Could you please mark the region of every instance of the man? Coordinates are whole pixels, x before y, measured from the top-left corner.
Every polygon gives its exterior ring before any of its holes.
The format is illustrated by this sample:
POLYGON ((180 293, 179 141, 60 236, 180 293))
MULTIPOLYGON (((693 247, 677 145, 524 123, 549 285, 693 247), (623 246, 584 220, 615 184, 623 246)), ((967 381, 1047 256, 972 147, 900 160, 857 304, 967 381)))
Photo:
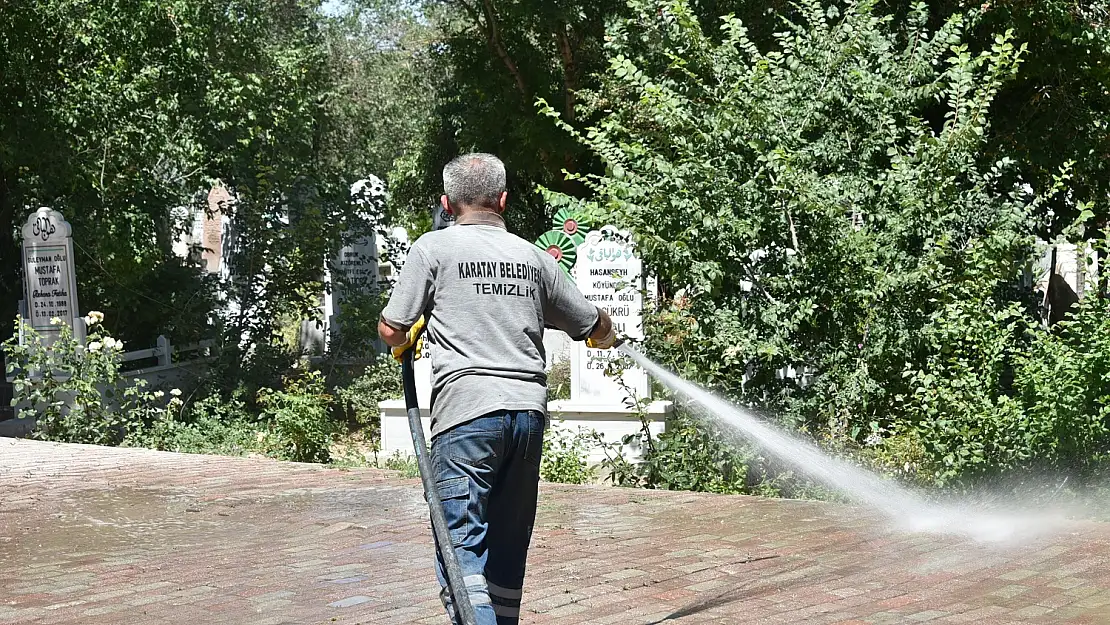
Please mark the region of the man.
MULTIPOLYGON (((559 328, 576 340, 588 340, 593 347, 609 349, 617 342, 609 315, 588 302, 549 254, 507 231, 502 215, 507 203, 505 166, 493 155, 476 153, 458 157, 444 168, 444 209, 457 215, 455 226, 423 235, 413 244, 379 324, 380 335, 389 346, 402 349, 411 346, 415 328, 426 319, 427 340, 434 346, 433 366, 431 465, 469 596, 481 625, 505 625, 518 623, 527 552, 535 519, 541 450, 546 420, 547 395, 543 335, 545 324, 559 328)), ((457 622, 441 559, 436 561, 443 602, 453 622, 457 622)))

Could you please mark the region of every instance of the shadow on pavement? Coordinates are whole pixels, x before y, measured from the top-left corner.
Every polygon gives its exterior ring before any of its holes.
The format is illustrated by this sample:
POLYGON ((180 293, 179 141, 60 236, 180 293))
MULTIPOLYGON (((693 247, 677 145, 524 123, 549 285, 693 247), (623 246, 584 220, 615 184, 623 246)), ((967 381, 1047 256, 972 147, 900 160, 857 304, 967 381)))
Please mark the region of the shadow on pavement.
MULTIPOLYGON (((762 594, 769 586, 765 584, 749 588, 754 580, 749 581, 711 597, 692 602, 661 619, 647 624, 648 625, 658 625, 667 621, 675 620, 730 603, 762 594)), ((778 555, 770 555, 743 560, 738 564, 745 564, 778 558, 778 555)))

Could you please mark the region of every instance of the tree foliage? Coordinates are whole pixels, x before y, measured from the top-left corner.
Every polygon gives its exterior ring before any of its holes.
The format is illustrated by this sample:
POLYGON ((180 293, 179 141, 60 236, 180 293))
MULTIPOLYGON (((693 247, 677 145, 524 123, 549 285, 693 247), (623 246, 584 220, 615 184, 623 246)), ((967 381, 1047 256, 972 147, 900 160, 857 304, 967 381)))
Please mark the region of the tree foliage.
POLYGON ((992 137, 991 105, 1020 68, 1028 49, 1008 32, 998 34, 989 49, 973 54, 964 40, 968 21, 959 15, 930 30, 926 5, 917 5, 904 22, 879 14, 868 1, 839 8, 814 1, 802 3, 800 20, 785 22, 771 47, 756 46, 740 19, 724 17, 719 38, 707 36, 688 2, 634 1, 632 14, 658 16, 618 21, 610 31, 609 64, 601 88, 582 97, 603 120, 580 135, 548 108, 546 112, 604 161, 605 174, 579 176, 597 195, 582 210, 633 229, 647 265, 657 274, 664 296, 649 325, 648 348, 680 373, 779 412, 787 423, 832 443, 857 448, 891 440, 927 454, 929 478, 939 483, 1016 463, 990 461, 1002 452, 1055 465, 1089 459, 1104 439, 1099 418, 1080 431, 1059 423, 1038 443, 1012 437, 1012 427, 1034 408, 1021 402, 1013 384, 1017 359, 1048 338, 1036 337, 1025 273, 1033 268, 1035 216, 1067 187, 1063 176, 1029 194, 1013 158, 982 159, 992 137), (981 399, 971 403, 933 392, 937 383, 981 399), (1017 407, 1005 416, 987 408, 1007 401, 1017 407))
MULTIPOLYGON (((63 212, 74 226, 80 299, 83 307, 105 309, 116 333, 130 343, 149 344, 160 333, 182 342, 226 329, 232 351, 273 340, 280 319, 307 316, 320 296, 323 264, 348 235, 362 226, 348 188, 373 161, 345 142, 361 117, 334 104, 354 80, 340 72, 327 44, 326 22, 313 1, 207 0, 184 2, 161 0, 25 0, 0 6, 0 179, 0 226, 12 233, 32 207, 46 204, 63 212), (206 207, 207 191, 216 180, 233 191, 232 228, 225 255, 234 277, 221 285, 172 253, 174 241, 193 225, 193 207, 206 207)), ((20 294, 18 240, 0 236, 0 264, 6 272, 0 304, 13 313, 20 294)))
MULTIPOLYGON (((270 387, 265 405, 236 405, 234 421, 254 409, 319 458, 330 391, 315 383, 285 385, 298 355, 286 343, 301 319, 317 316, 326 263, 345 242, 390 224, 424 228, 441 189, 442 164, 463 151, 480 150, 500 154, 510 171, 510 227, 526 238, 546 229, 553 210, 569 204, 632 229, 663 294, 648 320, 648 348, 682 374, 769 410, 827 444, 933 484, 1037 466, 1093 471, 1106 451, 1106 285, 1050 332, 1042 326, 1029 288, 1041 240, 1092 239, 1104 262, 1110 199, 1110 8, 1104 0, 860 0, 747 1, 731 0, 354 0, 324 5, 318 0, 15 0, 0 4, 0 228, 0 311, 11 315, 20 296, 18 226, 40 204, 59 209, 74 225, 81 308, 107 310, 107 332, 139 347, 166 333, 177 343, 220 335, 225 358, 212 369, 216 393, 199 410, 270 387), (232 277, 209 276, 171 250, 217 181, 233 191, 226 255, 232 277), (351 197, 350 184, 371 174, 387 178, 392 198, 387 208, 351 197)), ((718 490, 750 487, 735 456, 724 481, 682 471, 688 457, 707 467, 722 459, 711 435, 683 421, 664 442, 650 480, 718 490)), ((379 298, 369 296, 347 320, 344 346, 366 352, 379 298)), ((206 426, 164 424, 167 440, 193 440, 206 426)), ((372 400, 379 374, 370 372, 356 390, 372 400)))
POLYGON ((551 211, 535 189, 539 183, 574 194, 585 191, 563 175, 563 171, 593 171, 595 164, 583 148, 536 115, 535 100, 542 97, 558 106, 570 123, 579 124, 578 91, 593 84, 595 73, 603 68, 602 47, 606 20, 624 9, 624 3, 616 0, 593 0, 586 2, 515 0, 435 0, 424 3, 424 13, 434 22, 438 33, 433 59, 436 72, 433 120, 421 149, 399 161, 392 180, 400 200, 409 210, 426 212, 442 194, 441 167, 455 155, 471 151, 494 152, 503 159, 508 169, 512 209, 507 216, 512 228, 526 238, 533 238, 548 227, 551 211))
MULTIPOLYGON (((967 15, 968 27, 965 40, 974 51, 986 49, 994 34, 1012 29, 1014 39, 1027 45, 1029 62, 1024 63, 1014 78, 1003 85, 991 109, 993 131, 983 152, 991 159, 1004 154, 1014 159, 1024 178, 1039 187, 1050 186, 1062 166, 1072 162, 1068 192, 1051 199, 1036 216, 1038 233, 1048 240, 1062 233, 1079 215, 1078 202, 1091 204, 1099 218, 1090 225, 1102 231, 1110 211, 1110 172, 1107 168, 1110 154, 1110 4, 1103 0, 1003 0, 995 2, 973 2, 969 0, 935 0, 929 3, 933 22, 958 14, 967 15)), ((880 5, 900 19, 913 3, 899 0, 880 5)))
POLYGON ((328 103, 337 121, 333 139, 337 156, 347 161, 349 168, 384 178, 391 172, 395 161, 420 150, 432 119, 433 104, 436 100, 434 73, 434 27, 416 12, 410 3, 393 0, 357 0, 340 5, 338 14, 329 17, 325 23, 330 65, 338 81, 328 103))

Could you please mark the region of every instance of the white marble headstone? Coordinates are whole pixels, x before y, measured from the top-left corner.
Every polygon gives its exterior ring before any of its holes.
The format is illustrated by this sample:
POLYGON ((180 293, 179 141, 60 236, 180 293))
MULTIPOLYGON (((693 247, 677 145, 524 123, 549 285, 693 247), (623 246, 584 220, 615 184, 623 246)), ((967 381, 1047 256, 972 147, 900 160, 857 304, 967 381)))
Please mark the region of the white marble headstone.
POLYGON ((44 344, 52 344, 60 336, 61 326, 51 322, 57 318, 72 328, 75 324, 75 318, 79 316, 74 263, 71 227, 61 214, 44 206, 30 216, 22 229, 25 294, 27 320, 35 331, 41 335, 44 344))
MULTIPOLYGON (((644 281, 642 261, 635 252, 630 233, 606 226, 590 232, 577 250, 577 260, 573 270, 576 283, 586 298, 610 315, 618 335, 635 340, 643 339, 642 313, 644 281)), ((583 342, 575 344, 572 353, 572 402, 622 404, 630 396, 618 379, 605 375, 609 362, 620 357, 616 350, 590 349, 583 342)), ((646 398, 650 395, 648 375, 640 368, 636 367, 624 370, 620 380, 639 398, 646 398)))

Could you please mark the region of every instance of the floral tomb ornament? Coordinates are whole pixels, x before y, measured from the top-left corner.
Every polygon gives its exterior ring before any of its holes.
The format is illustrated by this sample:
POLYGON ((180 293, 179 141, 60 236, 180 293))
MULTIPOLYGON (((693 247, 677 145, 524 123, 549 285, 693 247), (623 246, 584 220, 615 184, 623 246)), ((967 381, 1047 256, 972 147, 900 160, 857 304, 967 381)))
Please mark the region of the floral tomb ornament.
POLYGON ((552 256, 563 270, 569 274, 575 263, 577 245, 573 239, 559 230, 552 230, 545 233, 537 240, 536 245, 552 256))
POLYGON ((565 207, 557 211, 553 217, 553 229, 562 232, 573 240, 576 246, 581 244, 585 239, 586 234, 590 229, 588 224, 581 214, 570 208, 565 207))
POLYGON ((571 208, 563 207, 557 211, 553 217, 553 229, 543 234, 535 243, 539 247, 555 258, 560 267, 573 279, 572 269, 576 261, 578 246, 583 243, 589 230, 589 226, 581 214, 571 208))

